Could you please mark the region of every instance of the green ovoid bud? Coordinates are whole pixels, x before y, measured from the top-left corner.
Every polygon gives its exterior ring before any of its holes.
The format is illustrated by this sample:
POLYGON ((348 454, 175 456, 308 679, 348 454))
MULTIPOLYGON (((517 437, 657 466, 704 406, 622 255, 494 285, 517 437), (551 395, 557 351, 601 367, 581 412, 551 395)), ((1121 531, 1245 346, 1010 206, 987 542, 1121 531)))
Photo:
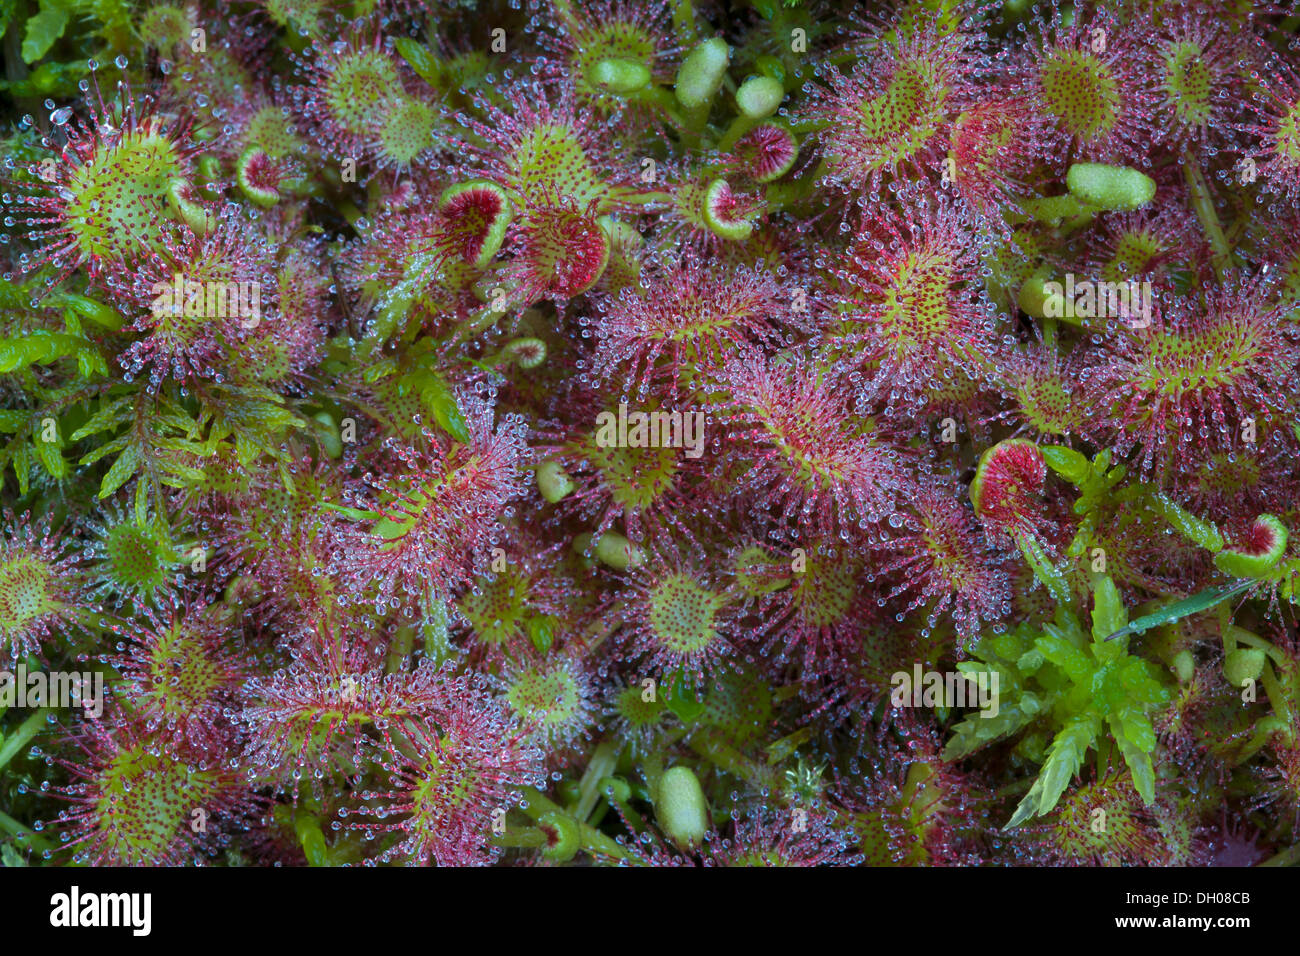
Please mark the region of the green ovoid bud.
POLYGON ((1095 163, 1078 163, 1071 166, 1067 174, 1067 185, 1072 195, 1094 206, 1116 211, 1135 210, 1147 204, 1154 198, 1156 187, 1154 180, 1137 170, 1125 167, 1118 167, 1095 163))
POLYGON ((754 76, 745 81, 736 92, 737 105, 742 115, 754 120, 760 120, 772 115, 780 106, 785 94, 784 88, 778 80, 765 76, 754 76))
POLYGON ((674 842, 683 847, 696 847, 702 842, 708 829, 708 807, 696 775, 686 766, 676 766, 666 771, 659 779, 655 803, 656 817, 662 829, 674 842))
POLYGON ((608 566, 620 571, 639 565, 643 559, 643 554, 640 548, 621 535, 614 532, 605 532, 596 543, 595 552, 597 559, 608 566))
POLYGON ((1266 658, 1265 651, 1254 648, 1239 648, 1226 655, 1223 666, 1223 673, 1231 686, 1240 687, 1248 681, 1258 681, 1262 674, 1266 658))
POLYGON ((675 92, 678 101, 688 109, 699 109, 709 105, 722 85, 729 59, 730 50, 724 39, 712 38, 697 45, 684 60, 677 74, 675 92))
POLYGON ((651 82, 651 72, 644 64, 622 59, 603 59, 594 64, 589 70, 588 77, 592 84, 619 95, 628 95, 646 87, 651 82))
POLYGON ((1072 309, 1067 306, 1067 302, 1063 294, 1050 291, 1045 287, 1051 272, 1047 269, 1040 269, 1021 286, 1018 295, 1018 305, 1023 311, 1036 318, 1044 318, 1050 315, 1061 317, 1072 315, 1072 309))
POLYGON ((573 492, 575 486, 571 477, 557 461, 547 460, 539 464, 536 471, 536 479, 539 490, 545 500, 553 504, 558 502, 573 492))

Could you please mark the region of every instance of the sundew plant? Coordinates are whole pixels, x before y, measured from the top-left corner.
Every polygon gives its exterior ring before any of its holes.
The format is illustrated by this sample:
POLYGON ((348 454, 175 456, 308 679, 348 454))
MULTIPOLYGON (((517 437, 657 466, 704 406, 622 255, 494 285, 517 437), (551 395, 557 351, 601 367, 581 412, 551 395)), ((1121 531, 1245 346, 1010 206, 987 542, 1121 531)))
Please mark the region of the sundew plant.
POLYGON ((5 63, 0 102, 0 862, 17 865, 1213 866, 1300 862, 1300 5, 1246 0, 900 0, 865 4, 835 0, 0 0, 5 63))

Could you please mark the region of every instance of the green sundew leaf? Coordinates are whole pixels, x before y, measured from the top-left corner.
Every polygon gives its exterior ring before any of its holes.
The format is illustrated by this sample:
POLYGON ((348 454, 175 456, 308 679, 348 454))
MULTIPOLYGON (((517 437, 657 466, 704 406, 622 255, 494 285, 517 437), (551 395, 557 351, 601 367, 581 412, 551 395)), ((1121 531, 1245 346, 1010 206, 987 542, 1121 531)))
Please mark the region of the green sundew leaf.
POLYGON ((441 75, 441 66, 437 58, 425 47, 409 37, 398 37, 394 43, 397 51, 420 77, 433 86, 439 86, 441 75))
POLYGON ((530 640, 536 650, 544 655, 552 646, 554 639, 554 621, 548 616, 530 618, 527 623, 527 628, 530 640))
POLYGON ((1063 669, 1074 684, 1088 684, 1096 667, 1085 653, 1057 634, 1049 633, 1035 640, 1035 647, 1051 662, 1063 669))
POLYGON ((20 430, 30 422, 32 413, 25 410, 0 410, 0 432, 12 433, 20 430))
POLYGON ((1048 445, 1041 448, 1046 464, 1068 481, 1079 486, 1092 473, 1092 466, 1086 457, 1080 453, 1068 448, 1061 446, 1048 445))
POLYGON ((985 718, 975 712, 953 727, 953 736, 945 746, 942 756, 945 761, 957 760, 994 741, 1014 733, 1030 723, 1035 715, 1026 713, 1017 705, 1002 704, 996 716, 985 718))
POLYGON ((146 523, 148 514, 148 500, 149 490, 147 481, 140 480, 136 485, 133 505, 135 518, 138 524, 144 525, 146 523))
POLYGON ((130 444, 130 435, 121 435, 106 443, 97 447, 82 457, 79 464, 83 466, 93 464, 102 458, 120 451, 130 444))
POLYGON ((1114 640, 1130 634, 1140 634, 1152 628, 1167 624, 1214 607, 1223 601, 1248 590, 1258 583, 1253 580, 1243 580, 1230 585, 1211 588, 1158 610, 1129 623, 1108 636, 1105 640, 1114 640))
POLYGON ((704 711, 707 703, 702 699, 697 699, 695 686, 679 674, 673 683, 672 690, 666 701, 669 709, 686 725, 692 725, 704 711))
POLYGON ((101 499, 108 497, 118 490, 137 470, 139 462, 139 451, 133 446, 128 446, 116 460, 102 480, 98 496, 101 499))
POLYGON ((0 37, 4 34, 17 9, 17 0, 0 0, 0 37))
POLYGON ((13 455, 12 464, 19 487, 20 496, 28 495, 29 485, 31 461, 29 446, 26 441, 21 441, 13 455))
POLYGON ((1164 494, 1156 493, 1151 496, 1152 502, 1159 513, 1178 531, 1195 543, 1215 554, 1224 547, 1224 539, 1214 524, 1200 519, 1192 515, 1164 494))
POLYGON ((1154 751, 1157 741, 1155 730, 1151 721, 1142 713, 1129 709, 1124 711, 1116 717, 1110 717, 1111 726, 1114 731, 1117 718, 1122 729, 1122 735, 1144 753, 1150 753, 1154 751))
POLYGON ((63 35, 70 18, 70 10, 63 0, 41 0, 39 12, 27 21, 25 35, 21 49, 23 60, 29 64, 34 63, 46 54, 52 45, 63 35))
MULTIPOLYGON (((1154 731, 1150 730, 1150 748, 1145 748, 1129 736, 1126 730, 1128 722, 1113 717, 1108 720, 1116 742, 1119 747, 1132 776, 1135 789, 1148 806, 1155 801, 1155 780, 1153 767, 1149 752, 1154 749, 1155 743, 1154 731)), ((1146 724, 1149 730, 1151 725, 1143 718, 1138 718, 1146 724)))
MULTIPOLYGON (((62 63, 47 62, 41 64, 24 79, 16 81, 0 80, 0 89, 7 91, 14 98, 73 96, 77 91, 77 81, 86 74, 85 60, 62 63)), ((1 35, 4 27, 0 27, 1 35)))
POLYGON ((37 458, 49 474, 57 480, 61 480, 68 475, 68 465, 61 453, 59 442, 38 440, 33 443, 37 458))
POLYGON ((452 392, 441 377, 433 373, 422 374, 421 396, 423 401, 433 415, 437 424, 457 441, 463 444, 469 443, 470 438, 467 425, 452 392))
POLYGON ((208 480, 208 476, 203 470, 175 461, 168 461, 163 463, 162 468, 174 480, 167 482, 173 487, 186 487, 204 485, 208 480))
POLYGON ((376 512, 348 507, 329 502, 321 502, 320 507, 343 515, 353 520, 360 521, 378 521, 384 516, 376 512))
POLYGON ((1128 624, 1128 614, 1116 585, 1110 576, 1106 575, 1098 579, 1094 593, 1094 608, 1092 618, 1092 636, 1095 641, 1102 641, 1128 624))
POLYGON ((1017 542, 1024 557, 1038 579, 1047 588, 1057 606, 1068 606, 1070 602, 1070 589, 1065 579, 1034 536, 1030 535, 1017 535, 1017 542))
POLYGON ((1089 747, 1094 743, 1100 730, 1100 722, 1095 715, 1085 714, 1073 718, 1057 735, 1050 746, 1047 759, 1033 785, 1021 802, 1007 826, 1008 830, 1036 815, 1042 815, 1053 809, 1073 777, 1077 772, 1089 747))

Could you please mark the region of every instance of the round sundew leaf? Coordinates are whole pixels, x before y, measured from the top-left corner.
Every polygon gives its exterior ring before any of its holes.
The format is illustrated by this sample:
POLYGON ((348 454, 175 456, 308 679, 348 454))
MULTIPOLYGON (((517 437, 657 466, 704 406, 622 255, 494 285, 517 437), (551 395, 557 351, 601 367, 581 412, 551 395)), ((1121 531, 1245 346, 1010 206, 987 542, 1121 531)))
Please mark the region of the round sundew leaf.
POLYGON ((1098 57, 1085 51, 1065 49, 1055 49, 1040 68, 1039 77, 1044 103, 1049 114, 1064 132, 1082 141, 1096 140, 1110 133, 1117 125, 1122 106, 1120 86, 1110 67, 1098 57))
POLYGON ((585 729, 588 714, 583 684, 563 658, 556 657, 514 672, 509 676, 505 694, 506 703, 520 722, 534 728, 540 737, 556 742, 569 740, 585 729))
POLYGON ((304 141, 291 128, 290 120, 280 107, 268 106, 260 109, 249 119, 245 130, 244 139, 250 146, 262 149, 273 158, 278 158, 299 153, 304 141))
POLYGON ((596 220, 574 209, 559 207, 544 207, 530 210, 523 223, 523 248, 516 261, 532 293, 538 296, 552 296, 565 299, 574 297, 590 289, 599 279, 609 262, 611 251, 609 236, 596 220))
POLYGON ((753 231, 753 223, 741 214, 737 200, 729 184, 724 179, 716 179, 710 184, 705 193, 703 203, 704 220, 710 229, 719 236, 732 240, 743 240, 749 237, 753 231))
POLYGON ((255 204, 264 208, 272 207, 280 200, 281 196, 277 188, 280 178, 279 173, 269 155, 260 149, 249 147, 239 158, 236 165, 236 178, 241 190, 255 204))
POLYGON ((1205 52, 1196 42, 1168 42, 1163 48, 1163 73, 1161 87, 1167 104, 1171 107, 1177 120, 1189 127, 1199 127, 1209 122, 1213 114, 1214 73, 1205 62, 1205 52))
POLYGON ((1037 496, 1041 493, 1046 474, 1046 464, 1039 448, 1034 442, 1022 439, 1007 439, 988 449, 981 456, 970 489, 970 497, 976 511, 985 521, 1006 529, 1018 527, 1035 516, 1037 496))
POLYGON ((62 192, 67 201, 66 216, 70 231, 84 257, 109 257, 130 261, 148 252, 161 242, 160 213, 167 204, 179 210, 181 201, 174 188, 185 183, 185 169, 175 143, 147 125, 124 132, 116 144, 102 144, 87 163, 76 168, 62 192))
POLYGON ((829 131, 828 145, 833 156, 833 165, 856 177, 870 177, 916 159, 947 123, 951 77, 939 65, 908 57, 896 65, 887 87, 878 93, 855 92, 851 114, 847 110, 843 120, 829 131))
POLYGON ((667 576, 649 592, 649 626, 655 644, 676 658, 689 658, 703 653, 720 638, 717 628, 717 612, 720 605, 719 595, 697 583, 687 575, 678 573, 667 576))
POLYGON ((432 107, 418 99, 403 97, 387 110, 378 127, 378 141, 382 157, 400 166, 407 166, 417 158, 419 154, 432 145, 432 139, 437 117, 432 107))
POLYGON ((387 103, 405 100, 403 88, 394 63, 387 56, 374 50, 350 50, 335 61, 325 77, 322 92, 330 116, 347 134, 366 135, 373 129, 376 119, 385 115, 387 103))
POLYGON ((489 581, 481 581, 460 600, 458 606, 460 612, 473 628, 477 639, 486 645, 506 645, 531 624, 529 599, 530 595, 529 578, 523 571, 512 566, 489 581))
POLYGON ((563 123, 540 123, 526 129, 513 145, 509 155, 509 185, 523 206, 546 206, 565 199, 579 207, 608 200, 613 188, 605 183, 591 162, 574 127, 563 123))
POLYGON ((191 22, 185 11, 177 7, 168 5, 158 5, 146 10, 140 20, 138 30, 140 37, 146 44, 168 54, 176 44, 184 43, 190 41, 191 22))
POLYGON ((447 224, 446 237, 453 242, 455 251, 462 260, 480 269, 486 268, 501 247, 513 214, 512 208, 505 191, 495 184, 484 180, 475 180, 454 185, 444 190, 439 199, 439 210, 447 224))
POLYGON ((1244 543, 1238 548, 1226 548, 1214 556, 1214 563, 1221 570, 1238 578, 1257 578, 1266 574, 1276 566, 1285 553, 1288 541, 1288 532, 1281 520, 1272 515, 1262 514, 1256 518, 1244 543))
POLYGON ((768 121, 757 125, 739 140, 733 152, 741 161, 743 171, 761 184, 771 182, 786 174, 794 165, 798 156, 798 145, 794 135, 787 125, 778 121, 768 121))
POLYGON ((582 847, 582 838, 577 822, 567 814, 559 811, 551 811, 538 818, 538 824, 548 835, 549 841, 542 851, 543 857, 556 862, 566 862, 572 859, 582 847))
POLYGON ((217 226, 217 218, 208 209, 193 199, 194 191, 186 181, 178 179, 170 183, 166 196, 168 203, 179 219, 198 235, 206 235, 217 226))
POLYGON ((105 573, 114 588, 123 592, 150 595, 166 585, 168 578, 179 563, 175 548, 165 535, 153 529, 143 527, 128 519, 109 527, 104 537, 105 573))
POLYGON ((0 566, 0 632, 20 633, 26 630, 43 616, 59 609, 61 604, 54 595, 53 587, 55 578, 54 573, 49 566, 37 558, 29 556, 21 556, 16 559, 0 566))
POLYGON ((177 840, 187 834, 192 808, 204 806, 213 793, 213 774, 187 769, 183 762, 151 753, 142 745, 120 751, 96 778, 98 800, 95 806, 100 847, 109 861, 120 863, 158 862, 167 858, 177 840))

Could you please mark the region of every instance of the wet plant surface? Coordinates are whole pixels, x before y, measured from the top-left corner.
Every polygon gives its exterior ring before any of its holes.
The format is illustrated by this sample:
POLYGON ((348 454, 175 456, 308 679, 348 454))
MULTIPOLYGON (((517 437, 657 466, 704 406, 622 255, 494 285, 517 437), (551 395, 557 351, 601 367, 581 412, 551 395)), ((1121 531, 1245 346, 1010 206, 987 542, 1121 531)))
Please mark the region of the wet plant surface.
POLYGON ((0 861, 6 865, 1243 866, 1300 856, 1300 386, 1300 6, 1243 2, 656 2, 652 0, 270 0, 176 4, 0 2, 5 51, 0 192, 0 861))

